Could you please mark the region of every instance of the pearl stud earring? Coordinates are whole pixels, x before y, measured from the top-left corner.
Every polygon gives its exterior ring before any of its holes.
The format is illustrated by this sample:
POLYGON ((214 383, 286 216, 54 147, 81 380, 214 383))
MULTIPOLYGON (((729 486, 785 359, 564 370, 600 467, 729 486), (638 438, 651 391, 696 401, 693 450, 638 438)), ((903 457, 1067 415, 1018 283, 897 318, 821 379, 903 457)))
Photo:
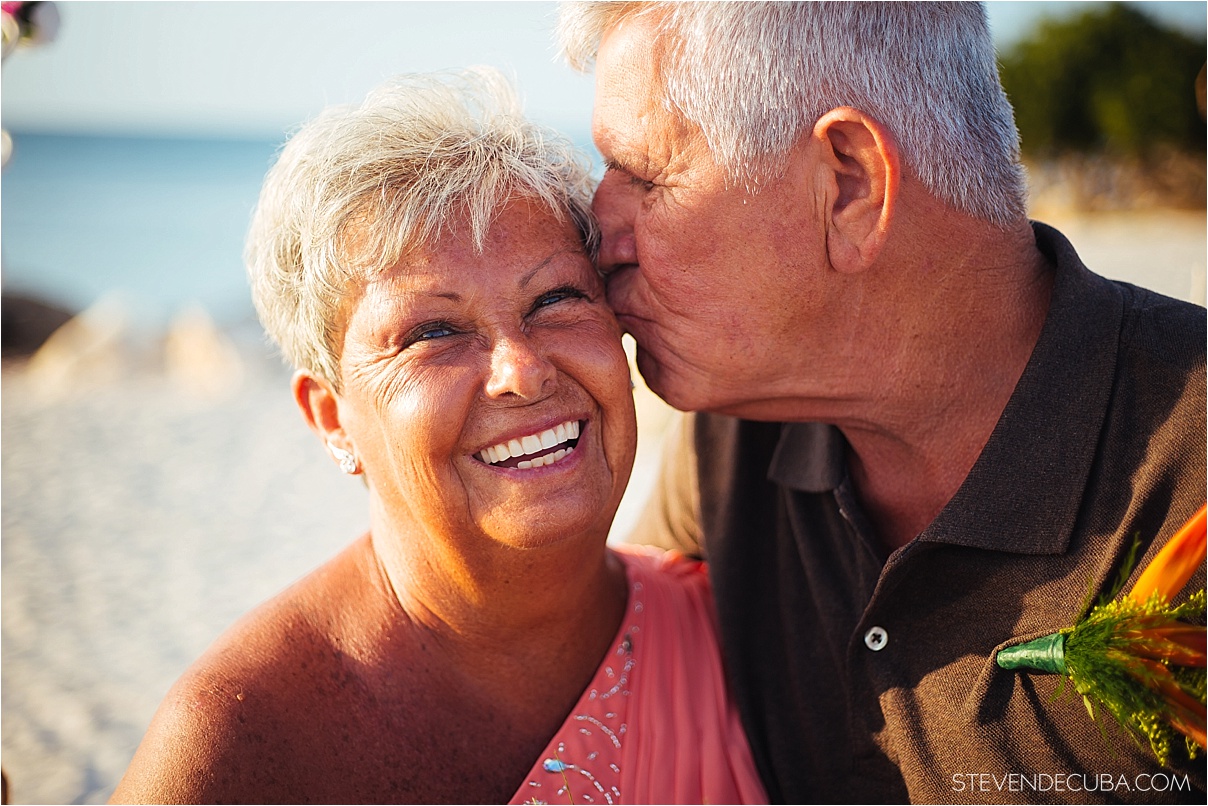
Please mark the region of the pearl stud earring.
POLYGON ((342 472, 349 475, 355 475, 359 470, 359 463, 354 454, 337 446, 332 442, 328 440, 327 447, 337 461, 342 472))

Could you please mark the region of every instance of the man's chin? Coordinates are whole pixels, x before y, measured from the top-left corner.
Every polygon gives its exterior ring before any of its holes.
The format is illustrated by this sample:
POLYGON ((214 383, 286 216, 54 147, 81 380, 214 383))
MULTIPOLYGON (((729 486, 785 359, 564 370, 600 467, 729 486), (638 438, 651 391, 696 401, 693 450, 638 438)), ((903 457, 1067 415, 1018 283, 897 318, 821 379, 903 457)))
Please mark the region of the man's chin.
POLYGON ((647 387, 666 403, 677 410, 686 412, 699 411, 705 402, 702 391, 662 365, 648 352, 643 350, 639 344, 637 352, 637 363, 638 369, 647 387))

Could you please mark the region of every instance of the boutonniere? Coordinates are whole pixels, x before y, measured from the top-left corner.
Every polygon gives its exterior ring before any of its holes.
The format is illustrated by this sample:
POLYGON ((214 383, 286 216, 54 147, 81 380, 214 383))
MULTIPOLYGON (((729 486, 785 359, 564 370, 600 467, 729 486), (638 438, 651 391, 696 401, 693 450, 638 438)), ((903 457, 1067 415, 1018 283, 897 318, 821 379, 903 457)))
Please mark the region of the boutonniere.
MULTIPOLYGON (((1161 549, 1125 596, 1117 598, 1135 563, 1136 544, 1112 589, 1068 629, 999 651, 996 662, 1002 669, 1061 674, 1081 697, 1092 720, 1098 724, 1102 712, 1108 713, 1142 746, 1146 741, 1160 764, 1168 764, 1172 747, 1182 743, 1192 759, 1205 747, 1205 686, 1206 628, 1187 622, 1205 617, 1205 590, 1196 591, 1181 605, 1170 603, 1205 560, 1206 508, 1202 509, 1161 549)), ((1064 679, 1057 695, 1064 690, 1064 679)))

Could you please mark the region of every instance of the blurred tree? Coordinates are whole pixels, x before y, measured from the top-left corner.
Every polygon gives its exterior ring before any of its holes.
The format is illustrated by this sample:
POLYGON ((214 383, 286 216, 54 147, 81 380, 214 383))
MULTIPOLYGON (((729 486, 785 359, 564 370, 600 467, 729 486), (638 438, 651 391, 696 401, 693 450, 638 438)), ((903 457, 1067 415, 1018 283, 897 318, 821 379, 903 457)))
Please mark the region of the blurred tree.
POLYGON ((1048 158, 1071 152, 1093 152, 1144 159, 1171 149, 1203 154, 1206 128, 1197 108, 1195 80, 1205 62, 1205 43, 1157 25, 1144 14, 1123 3, 1111 3, 1067 19, 1041 21, 1034 33, 1001 57, 1001 80, 1014 107, 1025 156, 1048 158))

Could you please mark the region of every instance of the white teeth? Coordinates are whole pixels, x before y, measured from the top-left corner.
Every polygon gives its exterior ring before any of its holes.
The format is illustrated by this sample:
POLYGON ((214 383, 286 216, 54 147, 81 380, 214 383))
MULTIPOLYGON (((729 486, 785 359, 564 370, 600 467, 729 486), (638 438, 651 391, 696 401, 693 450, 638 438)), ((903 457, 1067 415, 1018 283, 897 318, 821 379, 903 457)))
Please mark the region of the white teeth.
MULTIPOLYGON (((568 421, 539 433, 515 439, 486 448, 479 452, 478 458, 487 464, 497 464, 513 457, 524 456, 546 451, 570 440, 577 439, 580 432, 579 421, 568 421)), ((544 456, 523 460, 516 465, 520 469, 528 469, 548 465, 560 460, 570 453, 572 448, 557 450, 544 456)))
POLYGON ((550 454, 540 457, 536 457, 531 461, 521 461, 517 466, 523 469, 526 464, 533 468, 551 465, 559 461, 566 456, 573 452, 573 448, 561 449, 550 454))
POLYGON ((540 457, 536 457, 531 460, 523 460, 517 464, 517 469, 528 469, 537 468, 553 464, 560 460, 571 453, 574 449, 561 449, 551 454, 540 457))

